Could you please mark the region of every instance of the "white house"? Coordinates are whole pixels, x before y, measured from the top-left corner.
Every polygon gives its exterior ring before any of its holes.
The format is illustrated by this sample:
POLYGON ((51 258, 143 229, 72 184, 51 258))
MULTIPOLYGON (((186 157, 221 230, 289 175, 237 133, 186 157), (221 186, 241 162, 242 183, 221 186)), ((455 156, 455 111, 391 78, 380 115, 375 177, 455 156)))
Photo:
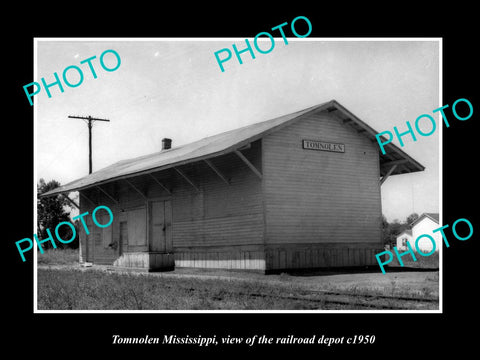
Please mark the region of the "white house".
POLYGON ((411 244, 412 236, 412 231, 409 229, 403 231, 397 236, 396 241, 396 246, 398 250, 403 250, 401 251, 407 250, 407 242, 410 242, 411 244))
MULTIPOLYGON (((420 217, 411 224, 412 228, 412 236, 409 241, 411 246, 415 251, 415 242, 418 237, 424 234, 430 235, 435 241, 436 247, 435 251, 439 251, 442 244, 442 238, 440 232, 433 233, 433 230, 440 228, 439 221, 439 213, 423 213, 420 217)), ((433 245, 431 240, 427 237, 422 237, 418 243, 418 247, 422 253, 427 253, 432 251, 433 245)))

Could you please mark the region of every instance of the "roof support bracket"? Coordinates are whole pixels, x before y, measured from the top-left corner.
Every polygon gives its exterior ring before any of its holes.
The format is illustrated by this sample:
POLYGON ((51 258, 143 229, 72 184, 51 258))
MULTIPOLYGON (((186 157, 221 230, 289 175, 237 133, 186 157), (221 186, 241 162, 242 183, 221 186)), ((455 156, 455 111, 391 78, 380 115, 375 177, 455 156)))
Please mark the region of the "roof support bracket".
POLYGON ((401 159, 399 160, 394 160, 386 162, 385 161, 385 165, 393 166, 394 165, 400 165, 408 163, 408 160, 406 159, 401 159))
POLYGON ((170 195, 171 195, 171 191, 162 183, 152 174, 150 172, 148 175, 162 188, 170 195))
POLYGON ((81 195, 79 196, 84 198, 94 206, 96 206, 96 203, 93 201, 80 191, 79 194, 81 195))
POLYGON ((208 159, 204 159, 204 161, 228 186, 230 183, 230 182, 228 178, 224 176, 216 166, 208 159))
POLYGON ((103 189, 98 185, 95 187, 98 189, 110 199, 116 204, 118 205, 119 203, 120 202, 116 199, 106 191, 103 189))
POLYGON ((380 186, 385 182, 390 175, 391 175, 398 165, 399 164, 394 164, 388 171, 381 179, 380 182, 380 186))
POLYGON ((250 161, 238 150, 233 151, 237 154, 237 155, 259 178, 262 179, 262 174, 250 161))
POLYGON ((124 179, 131 187, 141 195, 144 200, 147 200, 148 199, 146 195, 139 189, 134 185, 127 179, 124 179))
POLYGON ((176 167, 173 167, 173 169, 187 181, 197 192, 200 192, 200 190, 196 184, 182 171, 176 167))
POLYGON ((67 201, 78 209, 80 209, 80 206, 73 200, 68 197, 69 196, 64 193, 61 193, 61 194, 67 201))

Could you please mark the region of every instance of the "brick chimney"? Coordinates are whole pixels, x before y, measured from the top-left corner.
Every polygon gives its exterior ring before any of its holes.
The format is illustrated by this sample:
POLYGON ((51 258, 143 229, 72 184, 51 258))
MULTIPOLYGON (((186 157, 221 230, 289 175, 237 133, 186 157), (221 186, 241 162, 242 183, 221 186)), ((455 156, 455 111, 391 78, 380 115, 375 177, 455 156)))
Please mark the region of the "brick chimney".
POLYGON ((162 141, 162 151, 165 150, 171 149, 171 146, 172 140, 168 138, 163 138, 162 141))

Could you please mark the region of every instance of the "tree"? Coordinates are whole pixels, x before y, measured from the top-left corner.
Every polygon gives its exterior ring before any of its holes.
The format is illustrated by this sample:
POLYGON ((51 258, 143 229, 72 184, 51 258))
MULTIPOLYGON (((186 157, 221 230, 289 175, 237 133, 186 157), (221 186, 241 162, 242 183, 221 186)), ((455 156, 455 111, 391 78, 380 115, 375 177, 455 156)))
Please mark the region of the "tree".
POLYGON ((383 240, 385 245, 396 246, 396 239, 399 234, 403 231, 408 228, 407 223, 401 223, 398 219, 394 219, 393 222, 389 223, 384 215, 382 215, 382 230, 383 240))
MULTIPOLYGON (((71 209, 68 201, 58 194, 57 196, 46 197, 37 199, 37 236, 39 240, 48 238, 49 236, 46 229, 49 229, 55 241, 55 244, 60 248, 78 248, 78 232, 76 231, 77 235, 73 241, 67 244, 57 241, 56 242, 55 227, 61 222, 71 222, 70 212, 65 209, 71 209)), ((47 184, 42 177, 37 184, 37 193, 39 195, 56 188, 60 186, 59 182, 55 180, 51 180, 47 184)), ((70 227, 65 225, 58 228, 59 237, 66 240, 70 239, 73 235, 70 227)), ((50 241, 41 244, 45 250, 53 247, 50 241)))
POLYGON ((411 229, 411 224, 420 217, 419 216, 417 213, 413 213, 409 215, 406 220, 406 223, 408 227, 408 229, 411 229))

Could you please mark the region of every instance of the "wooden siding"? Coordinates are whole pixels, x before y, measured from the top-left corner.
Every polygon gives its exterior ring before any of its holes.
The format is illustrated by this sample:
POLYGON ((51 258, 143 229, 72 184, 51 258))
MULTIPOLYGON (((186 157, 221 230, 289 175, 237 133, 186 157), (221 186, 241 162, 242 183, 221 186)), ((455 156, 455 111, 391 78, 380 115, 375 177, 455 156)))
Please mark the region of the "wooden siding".
POLYGON ((311 268, 326 268, 359 266, 373 266, 377 264, 375 254, 382 251, 381 247, 375 244, 367 243, 357 243, 353 247, 351 243, 322 243, 320 244, 295 244, 271 245, 267 247, 265 252, 266 266, 266 270, 281 270, 311 268))
POLYGON ((209 268, 218 268, 244 270, 265 270, 265 254, 263 246, 231 246, 227 247, 206 247, 184 248, 178 248, 174 255, 175 259, 175 266, 182 267, 209 268))
POLYGON ((113 264, 116 267, 133 269, 137 269, 145 271, 164 270, 170 270, 174 268, 174 259, 172 254, 159 253, 151 252, 131 252, 123 254, 114 261, 113 264))
MULTIPOLYGON (((188 260, 189 256, 195 257, 199 249, 216 246, 225 248, 212 256, 223 258, 230 256, 233 262, 222 261, 223 265, 248 263, 258 269, 265 265, 259 265, 264 256, 258 252, 238 252, 229 247, 241 245, 263 245, 263 237, 264 225, 261 186, 262 182, 236 154, 228 154, 211 160, 212 164, 223 174, 224 180, 203 161, 179 167, 181 171, 195 186, 193 186, 174 169, 170 169, 154 174, 155 178, 170 190, 170 194, 149 175, 144 175, 129 179, 135 189, 123 179, 101 187, 118 202, 116 203, 96 188, 81 191, 96 204, 81 200, 81 212, 87 211, 91 214, 97 205, 107 205, 115 215, 111 229, 106 231, 93 225, 94 231, 90 236, 81 235, 82 257, 86 257, 85 251, 94 250, 91 262, 152 269, 156 267, 170 266, 173 258, 165 258, 153 252, 151 257, 140 254, 148 253, 151 233, 149 230, 151 211, 148 206, 154 201, 171 200, 171 231, 172 245, 167 252, 179 253, 178 266, 191 266, 188 260), (126 226, 128 244, 120 244, 120 222, 126 226), (87 240, 93 243, 86 249, 87 240), (105 247, 107 242, 111 245, 105 247)), ((261 140, 241 151, 255 167, 261 171, 261 140)), ((238 268, 244 265, 233 265, 238 268)))
MULTIPOLYGON (((107 202, 104 198, 100 198, 95 190, 80 192, 83 194, 87 194, 88 198, 95 202, 94 205, 80 195, 80 213, 89 212, 84 218, 89 234, 87 235, 82 224, 78 220, 77 227, 79 232, 81 252, 80 262, 90 262, 98 264, 112 264, 118 255, 118 233, 116 225, 117 220, 115 214, 117 210, 114 205, 107 202), (99 205, 106 205, 111 209, 114 214, 114 218, 113 222, 110 226, 103 228, 96 226, 92 218, 93 210, 99 205), (104 201, 97 203, 96 200, 104 201)), ((103 210, 99 210, 96 214, 96 220, 101 224, 105 224, 109 222, 110 218, 107 212, 103 210)))
MULTIPOLYGON (((230 180, 230 184, 226 184, 206 163, 198 163, 196 169, 185 167, 184 172, 199 186, 200 192, 196 192, 194 188, 184 181, 184 186, 175 188, 172 198, 173 221, 172 230, 174 253, 178 247, 193 246, 225 246, 253 244, 263 244, 263 214, 261 188, 261 180, 234 154, 229 154, 212 160, 213 164, 230 180)), ((249 160, 260 169, 261 158, 260 142, 256 142, 251 149, 242 151, 249 160)))
POLYGON ((381 208, 378 148, 368 139, 330 115, 324 113, 310 115, 263 138, 265 207, 266 217, 266 244, 323 243, 349 243, 353 249, 356 243, 373 243, 380 244, 381 208), (319 140, 326 142, 346 144, 344 153, 302 149, 302 139, 319 140))
POLYGON ((241 152, 263 175, 262 180, 234 152, 211 159, 211 164, 222 174, 221 178, 205 161, 179 166, 178 170, 170 169, 149 175, 143 175, 129 179, 133 187, 123 179, 101 187, 117 201, 117 203, 96 188, 84 191, 97 205, 81 203, 82 210, 91 212, 98 205, 108 205, 115 215, 110 232, 98 229, 81 241, 83 246, 90 241, 94 245, 92 262, 149 269, 174 266, 265 270, 298 268, 372 265, 376 261, 374 255, 381 250, 381 209, 378 148, 371 141, 331 115, 323 113, 310 115, 251 144, 241 152), (154 201, 167 201, 171 202, 171 226, 172 248, 161 252, 149 252, 151 215, 150 204, 154 201), (345 153, 309 150, 301 148, 303 139, 345 144, 345 153), (119 247, 121 222, 126 224, 128 243, 119 247))

